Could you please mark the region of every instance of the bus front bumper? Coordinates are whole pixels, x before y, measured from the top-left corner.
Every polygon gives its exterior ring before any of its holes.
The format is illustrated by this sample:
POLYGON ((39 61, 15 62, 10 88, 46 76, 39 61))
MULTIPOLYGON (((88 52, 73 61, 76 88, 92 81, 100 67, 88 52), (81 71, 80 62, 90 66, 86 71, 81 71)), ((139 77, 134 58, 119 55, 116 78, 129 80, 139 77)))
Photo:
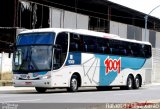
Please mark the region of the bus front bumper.
POLYGON ((16 87, 42 87, 51 88, 52 86, 51 81, 49 80, 13 80, 13 86, 16 87))

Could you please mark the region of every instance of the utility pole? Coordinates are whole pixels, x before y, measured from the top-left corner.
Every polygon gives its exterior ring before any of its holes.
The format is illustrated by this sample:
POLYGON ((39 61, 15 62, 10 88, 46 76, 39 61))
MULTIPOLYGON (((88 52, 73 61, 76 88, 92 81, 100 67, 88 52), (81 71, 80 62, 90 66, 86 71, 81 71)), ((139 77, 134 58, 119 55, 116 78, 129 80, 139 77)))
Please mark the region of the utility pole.
POLYGON ((160 5, 157 6, 151 10, 148 14, 146 14, 144 18, 145 18, 145 41, 147 41, 147 27, 148 17, 153 11, 159 7, 160 7, 160 5))

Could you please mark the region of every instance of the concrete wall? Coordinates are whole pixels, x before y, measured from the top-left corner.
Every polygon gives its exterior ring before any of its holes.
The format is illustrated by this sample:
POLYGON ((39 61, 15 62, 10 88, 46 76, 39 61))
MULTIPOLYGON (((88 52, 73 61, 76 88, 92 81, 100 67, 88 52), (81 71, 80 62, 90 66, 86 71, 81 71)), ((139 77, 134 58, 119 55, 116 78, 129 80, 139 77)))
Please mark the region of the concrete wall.
POLYGON ((53 8, 50 8, 50 27, 52 27, 59 28, 64 26, 62 25, 63 23, 62 24, 63 18, 63 14, 62 10, 57 9, 53 8))
POLYGON ((110 33, 113 34, 119 35, 119 36, 123 38, 127 38, 127 25, 125 24, 120 23, 112 21, 110 21, 110 33))
POLYGON ((88 29, 89 16, 84 15, 80 14, 77 14, 73 12, 62 10, 54 8, 50 8, 50 27, 59 28, 71 28, 84 29, 88 29))
POLYGON ((156 48, 156 32, 154 31, 149 31, 149 41, 152 45, 153 48, 156 48))
POLYGON ((155 43, 157 49, 158 47, 160 50, 160 32, 156 32, 156 45, 155 43))
POLYGON ((146 37, 145 34, 145 29, 142 28, 142 41, 146 41, 144 40, 149 41, 149 30, 147 28, 146 33, 146 37))
POLYGON ((121 36, 123 38, 127 38, 127 25, 125 24, 119 23, 119 36, 121 36))
POLYGON ((127 25, 127 38, 129 39, 133 39, 137 40, 142 41, 142 29, 138 27, 131 25, 127 25))
POLYGON ((67 11, 65 11, 64 14, 64 28, 76 28, 77 22, 77 20, 76 13, 71 12, 67 11))
POLYGON ((88 29, 89 23, 89 17, 85 15, 79 14, 77 14, 77 29, 88 29))
POLYGON ((0 73, 3 73, 12 72, 12 54, 11 57, 10 59, 8 55, 10 54, 6 53, 2 52, 4 53, 0 53, 0 73))
POLYGON ((152 53, 153 55, 153 66, 152 79, 153 82, 160 82, 160 49, 156 48, 157 49, 154 48, 152 53))

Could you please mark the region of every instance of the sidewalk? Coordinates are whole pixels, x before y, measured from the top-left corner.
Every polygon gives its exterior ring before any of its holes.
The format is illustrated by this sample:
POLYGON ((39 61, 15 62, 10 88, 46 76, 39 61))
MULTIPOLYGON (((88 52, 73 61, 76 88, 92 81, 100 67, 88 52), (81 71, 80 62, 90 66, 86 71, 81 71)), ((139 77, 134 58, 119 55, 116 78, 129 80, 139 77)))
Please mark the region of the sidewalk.
POLYGON ((21 87, 7 86, 0 86, 0 91, 14 91, 18 90, 16 91, 21 90, 35 90, 35 88, 33 87, 21 87))
POLYGON ((155 86, 160 86, 160 83, 150 83, 152 84, 147 84, 142 86, 142 87, 146 87, 155 86))

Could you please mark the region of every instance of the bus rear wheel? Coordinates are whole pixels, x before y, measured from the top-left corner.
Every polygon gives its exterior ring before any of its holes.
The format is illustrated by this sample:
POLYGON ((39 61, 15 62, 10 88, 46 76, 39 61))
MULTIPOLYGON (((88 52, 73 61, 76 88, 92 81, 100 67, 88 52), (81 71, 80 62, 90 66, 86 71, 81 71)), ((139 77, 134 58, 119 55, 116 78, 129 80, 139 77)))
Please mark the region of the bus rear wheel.
POLYGON ((45 88, 39 87, 35 87, 36 91, 39 93, 45 93, 47 89, 45 88))
POLYGON ((135 80, 134 81, 134 87, 132 88, 136 89, 139 89, 140 85, 140 80, 139 76, 136 76, 135 80))
POLYGON ((76 75, 73 75, 71 78, 70 83, 70 87, 68 88, 67 89, 68 92, 77 92, 78 90, 78 79, 76 75))

